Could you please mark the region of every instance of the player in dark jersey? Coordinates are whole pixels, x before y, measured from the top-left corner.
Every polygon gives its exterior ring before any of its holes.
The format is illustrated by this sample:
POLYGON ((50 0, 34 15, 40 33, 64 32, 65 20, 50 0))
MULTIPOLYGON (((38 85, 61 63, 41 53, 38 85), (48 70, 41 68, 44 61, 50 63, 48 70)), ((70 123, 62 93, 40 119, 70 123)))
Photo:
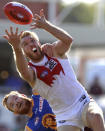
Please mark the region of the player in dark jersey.
POLYGON ((25 127, 25 131, 56 131, 56 122, 54 113, 53 113, 51 108, 48 103, 47 100, 43 99, 40 95, 36 94, 31 96, 33 97, 29 98, 27 96, 16 91, 12 91, 3 98, 3 105, 9 110, 17 114, 23 115, 27 115, 29 118, 27 123, 25 127))

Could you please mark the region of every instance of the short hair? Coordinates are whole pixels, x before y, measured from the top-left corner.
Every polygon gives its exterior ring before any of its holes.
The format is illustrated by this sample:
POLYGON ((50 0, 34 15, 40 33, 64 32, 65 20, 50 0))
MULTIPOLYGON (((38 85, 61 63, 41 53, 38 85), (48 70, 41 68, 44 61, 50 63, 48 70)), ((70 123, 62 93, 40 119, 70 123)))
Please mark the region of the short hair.
POLYGON ((27 36, 31 36, 35 38, 36 38, 37 41, 39 41, 38 35, 34 32, 29 31, 26 31, 22 32, 22 33, 20 37, 20 39, 21 39, 27 36))
POLYGON ((8 97, 12 95, 16 95, 20 93, 16 91, 11 91, 10 93, 5 95, 2 101, 3 106, 12 112, 14 111, 10 109, 7 104, 8 97))

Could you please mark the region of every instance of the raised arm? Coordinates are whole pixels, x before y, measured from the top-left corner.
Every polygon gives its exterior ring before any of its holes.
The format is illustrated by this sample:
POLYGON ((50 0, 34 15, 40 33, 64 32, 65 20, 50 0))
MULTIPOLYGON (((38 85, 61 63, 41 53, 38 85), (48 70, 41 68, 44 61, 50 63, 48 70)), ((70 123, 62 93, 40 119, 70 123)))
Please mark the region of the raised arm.
POLYGON ((8 40, 8 42, 11 46, 13 50, 14 57, 16 65, 16 66, 21 77, 25 80, 32 86, 34 83, 35 77, 34 79, 35 74, 34 76, 34 71, 30 68, 28 67, 28 63, 23 53, 20 43, 20 37, 22 32, 20 33, 18 33, 18 29, 17 27, 15 32, 13 32, 13 28, 11 26, 10 28, 10 32, 7 30, 5 30, 6 35, 3 36, 4 38, 8 40))
POLYGON ((51 45, 52 51, 53 49, 53 54, 61 57, 64 55, 65 55, 65 54, 68 50, 69 49, 72 42, 72 38, 67 32, 60 28, 52 24, 48 21, 46 20, 44 14, 43 9, 42 11, 41 9, 40 14, 41 15, 35 14, 35 18, 33 18, 33 22, 34 22, 31 26, 32 28, 30 29, 41 28, 52 34, 52 35, 58 39, 58 41, 54 42, 52 47, 51 45))

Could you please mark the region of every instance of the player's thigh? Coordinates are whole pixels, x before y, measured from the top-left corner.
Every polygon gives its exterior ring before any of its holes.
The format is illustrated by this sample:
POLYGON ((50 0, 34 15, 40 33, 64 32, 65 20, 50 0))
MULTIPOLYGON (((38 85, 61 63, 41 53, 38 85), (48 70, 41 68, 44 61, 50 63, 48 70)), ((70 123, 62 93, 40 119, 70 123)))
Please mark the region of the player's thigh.
POLYGON ((100 115, 102 118, 103 120, 103 113, 100 107, 99 107, 95 101, 91 101, 91 102, 87 104, 83 111, 82 116, 82 118, 86 127, 87 125, 89 127, 91 125, 91 121, 94 121, 92 120, 93 118, 94 114, 100 114, 100 115))
POLYGON ((56 131, 82 131, 80 128, 68 125, 66 125, 58 127, 58 130, 56 131))

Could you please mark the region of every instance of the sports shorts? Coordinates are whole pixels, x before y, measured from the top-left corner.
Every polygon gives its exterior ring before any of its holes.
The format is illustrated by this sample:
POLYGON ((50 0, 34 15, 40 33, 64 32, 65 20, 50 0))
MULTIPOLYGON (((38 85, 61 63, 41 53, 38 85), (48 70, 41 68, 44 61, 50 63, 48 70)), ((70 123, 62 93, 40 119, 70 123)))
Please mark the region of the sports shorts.
POLYGON ((65 111, 57 116, 56 115, 57 127, 68 125, 73 126, 75 126, 83 130, 84 128, 84 124, 82 118, 82 113, 84 108, 90 101, 90 97, 85 95, 86 94, 81 95, 81 97, 72 105, 73 106, 67 109, 65 109, 65 111))

